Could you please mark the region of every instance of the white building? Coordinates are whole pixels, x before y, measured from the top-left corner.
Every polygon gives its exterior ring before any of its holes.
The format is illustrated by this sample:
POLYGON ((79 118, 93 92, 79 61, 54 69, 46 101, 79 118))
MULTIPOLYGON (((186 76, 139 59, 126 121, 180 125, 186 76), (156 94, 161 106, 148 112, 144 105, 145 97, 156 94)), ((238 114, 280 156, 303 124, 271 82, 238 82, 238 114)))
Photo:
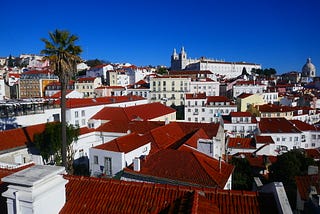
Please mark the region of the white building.
POLYGON ((291 123, 298 129, 302 132, 301 141, 301 147, 305 149, 319 148, 320 146, 320 129, 315 126, 299 120, 290 120, 291 123))
POLYGON ((94 90, 96 88, 102 85, 102 82, 101 77, 86 77, 84 78, 79 78, 75 83, 75 90, 76 90, 84 94, 85 97, 91 97, 91 98, 95 97, 94 90))
POLYGON ((261 118, 258 125, 258 133, 262 136, 271 136, 275 144, 275 151, 279 154, 286 152, 293 149, 303 148, 302 139, 302 132, 295 126, 286 119, 284 118, 261 118))
MULTIPOLYGON (((126 167, 127 167, 133 163, 135 159, 145 155, 148 155, 151 149, 151 142, 148 141, 148 137, 140 135, 136 133, 132 133, 125 136, 116 139, 110 142, 89 149, 90 159, 90 168, 91 176, 98 176, 103 174, 109 177, 112 177, 118 173, 126 167)), ((135 165, 136 167, 140 166, 135 165)))
POLYGON ((178 106, 186 104, 185 103, 184 96, 185 98, 185 93, 190 91, 190 87, 191 77, 185 76, 181 77, 177 76, 160 76, 156 77, 153 77, 150 81, 151 98, 151 102, 161 102, 168 106, 174 105, 178 106))
POLYGON ((107 76, 107 72, 110 71, 114 70, 114 67, 110 64, 101 64, 103 65, 99 65, 91 68, 87 71, 86 72, 86 76, 89 77, 100 77, 104 78, 105 81, 108 77, 107 76))
POLYGON ((186 94, 185 115, 185 120, 189 122, 204 122, 208 123, 215 122, 219 122, 222 115, 227 115, 231 112, 237 111, 237 106, 233 103, 227 98, 222 96, 207 96, 204 94, 186 94))
POLYGON ((233 87, 233 97, 235 98, 242 94, 242 93, 253 94, 260 94, 264 92, 262 91, 265 91, 267 87, 266 85, 258 83, 254 81, 237 81, 233 87))
POLYGON ((182 46, 181 52, 177 55, 175 48, 171 57, 171 70, 209 70, 216 74, 220 76, 224 76, 228 78, 234 78, 241 75, 244 67, 249 74, 252 69, 261 69, 261 65, 256 63, 236 62, 226 62, 223 60, 219 60, 209 59, 202 57, 199 59, 188 59, 187 54, 182 46))
POLYGON ((223 116, 223 124, 228 136, 235 137, 244 137, 249 135, 253 135, 257 128, 257 122, 256 117, 252 116, 250 112, 229 112, 231 113, 227 116, 223 116))
POLYGON ((211 79, 207 78, 203 78, 199 79, 192 79, 192 80, 190 84, 190 93, 204 93, 208 96, 219 96, 219 91, 220 83, 211 79))

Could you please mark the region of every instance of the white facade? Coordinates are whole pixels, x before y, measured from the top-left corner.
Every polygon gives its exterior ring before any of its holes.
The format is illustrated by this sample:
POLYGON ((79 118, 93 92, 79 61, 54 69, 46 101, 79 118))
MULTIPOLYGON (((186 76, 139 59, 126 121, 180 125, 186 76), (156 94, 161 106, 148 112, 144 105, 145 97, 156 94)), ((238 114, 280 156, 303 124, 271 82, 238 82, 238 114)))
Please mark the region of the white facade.
POLYGON ((309 130, 311 131, 302 131, 302 133, 301 144, 302 148, 306 149, 319 148, 320 146, 320 131, 313 131, 309 130))
POLYGON ((155 69, 147 68, 141 68, 134 66, 131 66, 127 67, 123 67, 123 69, 125 69, 127 74, 129 78, 129 83, 126 85, 131 85, 139 81, 144 79, 146 76, 151 75, 155 73, 155 69))
POLYGON ((242 74, 242 70, 245 68, 250 75, 252 69, 262 69, 260 64, 241 62, 226 62, 223 60, 208 59, 202 56, 200 59, 188 59, 187 54, 183 46, 180 54, 177 54, 175 48, 171 57, 171 70, 209 70, 218 75, 223 76, 227 78, 234 78, 239 76, 242 74))
POLYGON ((8 190, 1 195, 7 199, 7 214, 39 214, 43 213, 54 214, 58 213, 63 207, 66 201, 66 191, 65 186, 68 181, 64 179, 62 174, 65 173, 65 167, 36 165, 5 177, 0 181, 8 183, 8 190))
POLYGON ((194 81, 194 80, 190 82, 190 93, 206 93, 207 96, 219 96, 219 89, 220 83, 216 81, 209 81, 205 79, 204 80, 200 79, 196 81, 194 81))
POLYGON ((245 81, 239 81, 241 82, 237 82, 233 87, 233 97, 235 98, 242 94, 242 93, 259 94, 264 93, 262 92, 266 89, 266 85, 258 84, 254 84, 253 82, 245 81))
POLYGON ((274 145, 276 154, 281 154, 284 152, 286 152, 293 149, 303 148, 302 145, 302 137, 301 133, 262 133, 259 135, 264 136, 271 136, 273 140, 275 143, 274 145))
POLYGON ((266 103, 271 103, 273 104, 278 102, 279 101, 278 92, 263 92, 262 95, 263 99, 265 102, 266 103))
POLYGON ((139 157, 143 155, 148 155, 150 151, 151 147, 151 143, 146 144, 126 153, 124 152, 117 152, 104 150, 95 148, 91 148, 89 152, 90 154, 90 168, 91 176, 98 176, 102 174, 104 174, 107 176, 112 177, 119 172, 125 168, 133 163, 134 158, 139 157))
POLYGON ((244 137, 248 135, 252 134, 256 131, 257 127, 257 122, 255 121, 254 123, 251 119, 251 117, 237 117, 231 119, 231 122, 224 122, 224 128, 227 132, 227 135, 231 137, 244 137))
POLYGON ((86 76, 89 77, 103 77, 106 81, 107 77, 107 72, 114 69, 114 67, 112 65, 108 64, 106 65, 102 65, 96 66, 92 68, 91 68, 86 72, 86 76))
POLYGON ((209 100, 210 98, 214 98, 216 96, 204 97, 200 98, 196 97, 188 97, 187 95, 186 99, 185 108, 185 120, 188 122, 206 122, 204 123, 219 122, 220 120, 220 116, 223 115, 227 115, 231 112, 236 112, 238 107, 229 101, 224 101, 210 102, 209 100))
POLYGON ((5 90, 5 82, 3 78, 0 78, 0 100, 3 100, 5 97, 5 93, 6 95, 5 90))
POLYGON ((186 93, 190 91, 190 86, 191 78, 189 77, 164 76, 163 76, 161 77, 155 77, 150 80, 151 100, 151 102, 160 102, 168 106, 174 105, 178 106, 186 104, 184 99, 186 93))

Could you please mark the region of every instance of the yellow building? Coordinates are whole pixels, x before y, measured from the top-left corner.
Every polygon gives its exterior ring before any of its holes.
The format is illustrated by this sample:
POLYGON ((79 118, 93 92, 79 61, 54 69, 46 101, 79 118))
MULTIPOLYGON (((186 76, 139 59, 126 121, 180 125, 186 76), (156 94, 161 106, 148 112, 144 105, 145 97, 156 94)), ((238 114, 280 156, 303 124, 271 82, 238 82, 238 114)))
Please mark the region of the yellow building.
POLYGON ((243 93, 237 97, 237 107, 238 111, 243 112, 249 111, 253 114, 251 115, 257 115, 257 112, 252 111, 252 107, 256 105, 262 105, 266 103, 264 100, 262 95, 260 94, 253 94, 243 93))

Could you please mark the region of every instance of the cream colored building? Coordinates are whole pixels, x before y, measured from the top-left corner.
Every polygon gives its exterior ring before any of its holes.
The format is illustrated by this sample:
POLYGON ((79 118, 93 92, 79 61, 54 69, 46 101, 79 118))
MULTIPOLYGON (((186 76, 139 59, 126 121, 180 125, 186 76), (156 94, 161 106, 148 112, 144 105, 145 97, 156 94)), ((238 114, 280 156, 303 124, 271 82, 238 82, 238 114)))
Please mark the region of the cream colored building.
POLYGON ((84 94, 84 97, 91 97, 91 98, 95 97, 95 93, 94 92, 95 88, 96 88, 102 85, 101 77, 85 77, 83 78, 79 78, 75 83, 75 90, 84 94))
POLYGON ((151 102, 160 102, 168 106, 174 105, 178 106, 186 104, 185 103, 185 93, 190 91, 190 87, 191 77, 183 76, 161 76, 159 77, 155 77, 150 80, 151 100, 151 102))
MULTIPOLYGON (((263 98, 263 95, 261 94, 250 94, 244 93, 237 97, 237 107, 238 111, 243 112, 248 111, 246 110, 252 111, 250 110, 253 106, 257 105, 261 105, 266 103, 263 98)), ((256 112, 251 112, 254 113, 256 112)))

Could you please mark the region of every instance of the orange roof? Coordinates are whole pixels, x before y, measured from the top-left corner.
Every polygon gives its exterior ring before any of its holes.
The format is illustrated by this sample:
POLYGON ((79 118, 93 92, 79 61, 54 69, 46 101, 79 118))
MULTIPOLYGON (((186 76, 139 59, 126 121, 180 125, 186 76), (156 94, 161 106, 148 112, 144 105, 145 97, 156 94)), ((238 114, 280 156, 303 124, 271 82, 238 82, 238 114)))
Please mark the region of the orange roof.
POLYGON ((250 149, 255 149, 256 147, 255 143, 253 139, 254 138, 229 138, 228 142, 228 146, 229 148, 233 148, 250 149))
POLYGON ((78 83, 82 83, 88 81, 88 82, 92 82, 97 78, 95 77, 84 77, 77 79, 77 81, 78 83))
POLYGON ((2 131, 0 133, 0 151, 22 147, 26 146, 26 145, 34 140, 34 134, 43 132, 45 128, 45 124, 38 124, 40 125, 28 126, 29 127, 15 129, 2 131))
POLYGON ((231 112, 230 115, 232 117, 252 117, 252 114, 249 112, 231 112))
MULTIPOLYGON (((141 168, 139 172, 134 172, 139 178, 139 175, 146 176, 152 176, 157 178, 168 179, 172 181, 176 181, 179 183, 184 183, 191 186, 212 187, 216 187, 223 188, 227 182, 235 167, 222 161, 220 170, 219 165, 219 161, 202 153, 190 148, 186 146, 181 146, 179 150, 169 149, 164 149, 152 154, 149 154, 147 158, 141 161, 141 168)), ((129 174, 131 170, 125 169, 129 174)))
MULTIPOLYGON (((90 177, 84 177, 65 175, 63 176, 69 181, 66 185, 66 202, 60 213, 62 214, 66 213, 70 214, 75 213, 139 213, 196 213, 229 214, 235 213, 240 214, 257 214, 265 211, 266 207, 270 212, 274 213, 275 207, 271 206, 267 207, 266 199, 267 194, 247 191, 221 190, 214 188, 200 188, 159 184, 123 181, 108 179, 102 179, 90 177)), ((270 193, 269 197, 274 200, 270 193)))
POLYGON ((320 192, 320 175, 316 174, 317 175, 310 175, 300 176, 296 176, 295 179, 298 191, 302 200, 307 201, 308 201, 309 197, 309 195, 310 187, 313 186, 316 188, 317 192, 320 192))
POLYGON ((208 96, 207 99, 207 103, 214 102, 231 102, 230 99, 224 96, 208 96))
POLYGON ((271 136, 260 136, 256 135, 255 137, 256 143, 261 144, 274 144, 274 142, 271 136))
POLYGON ((210 139, 210 138, 204 130, 204 129, 201 128, 195 132, 185 143, 185 144, 197 149, 198 148, 197 144, 198 146, 198 140, 201 139, 210 139))
POLYGON ((93 148, 110 151, 127 153, 131 151, 149 143, 150 141, 149 137, 148 135, 140 136, 139 134, 135 133, 131 133, 131 134, 117 138, 107 143, 102 144, 95 147, 93 148))
POLYGON ((247 93, 243 93, 238 96, 237 97, 237 98, 241 98, 242 99, 253 95, 254 94, 247 93))
POLYGON ((291 107, 286 106, 282 106, 271 104, 266 104, 262 105, 258 105, 258 110, 261 112, 290 112, 292 111, 293 113, 294 109, 291 107))
POLYGON ((102 109, 102 110, 92 117, 92 119, 111 120, 133 121, 138 120, 142 121, 149 120, 160 117, 167 114, 173 113, 177 110, 175 110, 160 103, 150 103, 146 104, 138 105, 126 107, 106 107, 102 109))
POLYGON ((319 129, 314 125, 309 124, 299 120, 290 120, 291 123, 301 131, 320 131, 320 129, 319 129))
POLYGON ((206 99, 206 93, 197 93, 195 94, 186 94, 186 99, 206 99))
POLYGON ((301 133, 294 125, 284 118, 261 118, 259 123, 258 126, 262 134, 263 133, 301 133))
POLYGON ((128 130, 132 131, 130 132, 135 132, 141 134, 147 133, 148 132, 153 129, 158 127, 164 125, 164 122, 154 121, 132 121, 128 122, 128 121, 117 120, 114 120, 110 121, 101 125, 101 126, 96 129, 97 131, 108 132, 127 133, 128 130))
POLYGON ((320 153, 319 149, 305 149, 305 151, 308 157, 315 159, 320 159, 320 153))

